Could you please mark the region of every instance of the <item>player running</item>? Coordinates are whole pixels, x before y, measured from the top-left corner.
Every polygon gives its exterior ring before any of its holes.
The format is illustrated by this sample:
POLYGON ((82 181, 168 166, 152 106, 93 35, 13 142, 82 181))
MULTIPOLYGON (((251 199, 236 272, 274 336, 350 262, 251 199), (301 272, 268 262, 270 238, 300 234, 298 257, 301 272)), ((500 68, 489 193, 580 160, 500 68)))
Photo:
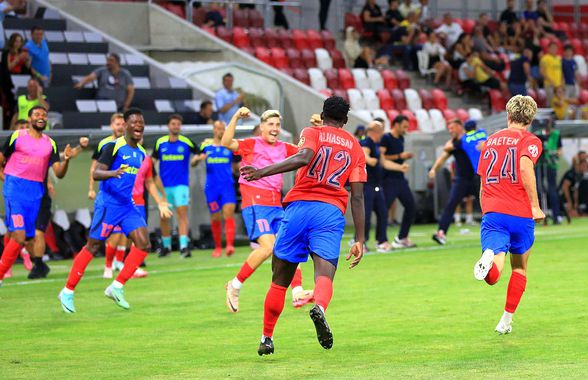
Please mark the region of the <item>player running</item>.
MULTIPOLYGON (((112 278, 113 269, 122 270, 125 253, 128 245, 128 240, 122 232, 118 225, 107 240, 105 246, 105 261, 104 278, 112 278)), ((89 173, 89 188, 88 197, 91 201, 96 199, 95 184, 93 173, 97 165, 97 161, 106 145, 120 137, 124 134, 125 128, 124 118, 122 113, 114 113, 111 117, 111 121, 110 126, 112 131, 111 135, 101 140, 98 145, 92 156, 92 162, 89 173)))
MULTIPOLYGON (((103 241, 109 237, 115 226, 120 226, 122 230, 134 243, 124 264, 115 281, 105 289, 105 295, 122 308, 129 309, 130 307, 124 296, 123 286, 133 275, 145 258, 150 247, 150 243, 145 220, 133 203, 132 192, 137 174, 146 155, 145 151, 139 144, 143 136, 144 126, 144 119, 140 109, 132 108, 124 112, 125 128, 125 135, 108 144, 103 148, 94 172, 94 180, 101 181, 100 190, 96 199, 93 218, 87 243, 75 258, 65 286, 58 295, 63 309, 66 313, 75 313, 74 290, 81 279, 87 266, 99 249, 103 241)), ((166 204, 162 202, 157 193, 155 199, 157 203, 162 217, 168 217, 171 213, 166 204)))
POLYGON ((49 167, 53 168, 55 175, 59 178, 63 178, 67 172, 69 163, 72 156, 72 149, 68 144, 64 151, 64 161, 61 162, 57 145, 53 139, 43 133, 47 124, 47 110, 41 106, 35 106, 28 112, 30 128, 15 131, 6 142, 0 159, 0 163, 7 162, 4 170, 5 180, 3 188, 3 193, 5 201, 6 219, 11 236, 4 248, 0 262, 0 286, 6 273, 11 267, 23 248, 26 241, 34 238, 36 222, 44 189, 44 183, 49 167))
MULTIPOLYGON (((157 139, 152 155, 154 160, 159 162, 159 171, 167 196, 167 201, 171 209, 176 211, 178 222, 179 243, 181 256, 185 258, 191 258, 191 253, 188 247, 189 240, 188 235, 188 206, 190 202, 189 180, 190 166, 195 166, 200 158, 197 154, 199 150, 195 143, 187 137, 181 135, 181 128, 183 120, 182 115, 174 114, 168 118, 168 125, 169 135, 157 139), (190 160, 191 153, 196 155, 190 160)), ((163 248, 160 252, 159 257, 170 256, 172 244, 170 219, 161 218, 161 227, 163 248)))
MULTIPOLYGON (((282 179, 282 173, 250 183, 241 177, 239 180, 242 199, 242 216, 251 242, 256 242, 260 246, 251 252, 235 278, 229 281, 226 286, 226 302, 229 312, 239 312, 239 295, 242 285, 254 272, 260 265, 272 255, 276 234, 284 214, 281 201, 282 179)), ((295 146, 278 140, 281 128, 281 116, 278 110, 266 110, 261 116, 260 130, 262 135, 256 137, 237 140, 233 139, 238 121, 249 117, 250 110, 242 106, 233 116, 221 140, 222 145, 241 157, 243 165, 265 166, 279 162, 297 153, 299 149, 295 146)), ((305 291, 302 287, 302 276, 299 268, 292 284, 293 306, 298 307, 311 301, 313 297, 312 291, 305 291)))
POLYGON ((213 125, 213 139, 205 139, 201 145, 200 149, 206 156, 206 181, 204 189, 212 222, 212 233, 215 246, 212 256, 217 257, 222 256, 221 232, 222 227, 221 223, 221 219, 225 219, 226 255, 230 256, 234 253, 235 223, 234 215, 236 203, 236 199, 233 176, 233 152, 222 146, 221 140, 225 131, 225 124, 221 121, 216 121, 213 125))
POLYGON ((517 95, 511 98, 506 105, 508 127, 497 132, 490 136, 482 149, 478 172, 481 177, 481 192, 480 196, 483 215, 481 226, 481 242, 483 254, 474 267, 474 275, 477 280, 484 280, 490 285, 497 284, 504 266, 507 253, 511 253, 511 261, 512 272, 508 286, 504 312, 496 328, 497 333, 506 334, 512 332, 512 319, 526 286, 527 281, 526 274, 528 260, 533 243, 535 222, 545 218, 538 201, 536 180, 534 167, 542 151, 541 140, 527 131, 535 117, 537 106, 534 100, 528 96, 517 95))
POLYGON ((264 327, 258 354, 265 355, 274 353, 273 334, 276 323, 283 309, 286 290, 293 278, 298 264, 307 261, 310 254, 313 260, 315 272, 315 305, 310 311, 310 316, 315 326, 319 342, 323 348, 330 349, 333 344, 333 336, 325 318, 325 313, 333 293, 333 279, 336 271, 345 224, 345 213, 348 201, 348 193, 344 186, 349 180, 352 196, 351 205, 357 241, 352 247, 346 259, 354 258, 349 268, 354 268, 362 259, 364 239, 364 214, 363 185, 367 178, 364 152, 355 137, 344 130, 350 105, 341 97, 333 96, 324 101, 322 116, 323 126, 306 127, 301 134, 298 153, 287 160, 259 169, 249 165, 241 168, 242 177, 248 181, 253 181, 284 172, 298 170, 294 186, 285 197, 286 211, 276 239, 272 264, 272 282, 266 297, 264 307, 264 327))

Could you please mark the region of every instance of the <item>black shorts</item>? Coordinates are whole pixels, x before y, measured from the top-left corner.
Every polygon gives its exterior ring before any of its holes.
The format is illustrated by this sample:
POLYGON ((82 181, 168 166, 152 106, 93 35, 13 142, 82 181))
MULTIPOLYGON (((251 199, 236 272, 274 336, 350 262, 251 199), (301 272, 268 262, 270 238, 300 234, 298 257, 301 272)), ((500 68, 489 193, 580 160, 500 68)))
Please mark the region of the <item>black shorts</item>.
POLYGON ((52 204, 51 199, 48 195, 44 195, 42 199, 39 211, 36 222, 36 230, 44 232, 46 231, 51 221, 52 215, 51 208, 52 210, 52 204))

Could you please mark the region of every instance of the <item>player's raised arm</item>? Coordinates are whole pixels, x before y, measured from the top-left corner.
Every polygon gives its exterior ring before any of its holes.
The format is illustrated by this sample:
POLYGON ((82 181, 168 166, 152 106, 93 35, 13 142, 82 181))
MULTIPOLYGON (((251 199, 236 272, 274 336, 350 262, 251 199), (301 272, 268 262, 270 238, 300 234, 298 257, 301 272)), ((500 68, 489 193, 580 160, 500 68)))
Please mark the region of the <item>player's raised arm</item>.
POLYGON ((437 159, 431 168, 428 174, 429 178, 433 179, 434 177, 435 179, 436 172, 447 160, 450 156, 450 152, 449 154, 446 150, 444 150, 441 156, 437 158, 437 159))
POLYGON ((239 148, 239 142, 233 138, 235 134, 237 124, 239 120, 249 118, 250 114, 250 110, 245 107, 240 107, 237 111, 233 116, 226 129, 221 140, 221 144, 233 152, 236 152, 239 148))
POLYGON ((531 204, 532 213, 534 221, 540 221, 544 219, 545 215, 541 209, 539 203, 537 192, 537 187, 534 166, 533 162, 530 158, 526 156, 522 156, 520 159, 520 171, 522 183, 531 204))
POLYGON ((356 233, 356 242, 351 248, 349 253, 346 258, 348 261, 353 255, 354 258, 349 267, 351 269, 358 265, 361 260, 362 259, 365 239, 365 217, 364 194, 363 189, 365 184, 361 182, 351 182, 351 208, 354 225, 356 233))
POLYGON ((56 176, 61 179, 66 175, 69 165, 69 161, 74 157, 74 153, 73 149, 68 143, 63 152, 63 161, 61 161, 59 151, 58 153, 57 148, 55 148, 50 159, 51 165, 56 176))
POLYGON ((265 177, 296 170, 310 163, 314 155, 314 151, 308 148, 304 148, 294 155, 281 162, 259 169, 252 166, 243 166, 240 171, 242 176, 248 181, 253 181, 265 177))

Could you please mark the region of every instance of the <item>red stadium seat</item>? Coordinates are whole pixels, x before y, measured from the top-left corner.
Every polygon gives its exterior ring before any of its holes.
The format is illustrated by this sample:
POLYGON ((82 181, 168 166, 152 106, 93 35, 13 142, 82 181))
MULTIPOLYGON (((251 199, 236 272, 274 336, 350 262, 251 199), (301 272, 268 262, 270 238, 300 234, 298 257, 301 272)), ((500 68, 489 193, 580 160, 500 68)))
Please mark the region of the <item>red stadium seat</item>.
POLYGON ((241 27, 234 27, 233 30, 233 44, 238 47, 241 48, 251 46, 250 43, 249 37, 245 30, 241 27))
POLYGON ((304 31, 298 29, 294 29, 292 32, 292 38, 294 45, 298 50, 309 49, 310 45, 306 35, 304 31))
POLYGON ((335 49, 336 45, 336 42, 334 37, 331 32, 327 30, 324 30, 320 32, 320 34, 322 39, 323 45, 325 49, 330 50, 335 49))
POLYGON ((272 60, 270 54, 270 53, 267 48, 259 47, 255 49, 255 54, 256 58, 257 58, 265 63, 270 65, 272 64, 272 60))
POLYGON ((554 23, 554 29, 560 31, 564 32, 568 38, 572 38, 572 34, 570 30, 570 26, 568 23, 564 22, 560 22, 558 23, 554 23))
POLYGON ((201 27, 205 22, 206 20, 207 9, 203 7, 198 7, 200 8, 196 8, 193 10, 192 23, 196 25, 201 27))
POLYGON ((380 107, 386 111, 390 110, 394 108, 394 102, 389 90, 385 89, 382 89, 377 91, 377 95, 380 103, 380 107))
POLYGON ((410 87, 410 78, 406 73, 405 71, 401 70, 396 70, 395 74, 398 82, 398 87, 402 90, 406 89, 410 87))
POLYGON ((580 77, 579 84, 582 89, 588 89, 588 75, 580 75, 580 77))
POLYGON ((228 43, 232 43, 233 37, 233 32, 228 29, 222 26, 220 26, 216 28, 216 36, 228 43))
POLYGON ((588 102, 588 90, 581 90, 579 96, 578 95, 578 99, 580 103, 581 104, 587 104, 588 102))
POLYGON ((284 67, 286 68, 282 68, 279 70, 288 75, 292 77, 294 76, 294 71, 293 69, 289 67, 284 67))
POLYGON ((581 31, 578 25, 579 24, 573 23, 570 26, 570 32, 571 38, 581 38, 581 31))
POLYGON ((326 96, 327 97, 331 97, 333 95, 333 91, 332 90, 327 88, 328 89, 323 89, 319 91, 321 94, 326 96))
POLYGON ((253 56, 255 56, 255 49, 251 47, 246 47, 239 49, 244 52, 253 56))
POLYGON ((448 109, 446 109, 442 111, 442 113, 446 122, 453 121, 451 120, 457 119, 457 114, 455 111, 448 109))
POLYGON ((490 107, 493 113, 501 112, 505 111, 506 105, 506 101, 504 97, 500 91, 498 90, 492 89, 489 91, 489 95, 490 107))
POLYGON ((255 48, 258 47, 267 47, 266 42, 266 40, 263 29, 255 28, 250 28, 248 31, 250 45, 255 48))
POLYGON ((345 90, 352 89, 356 87, 354 78, 350 70, 348 69, 338 69, 339 75, 339 82, 342 89, 345 90))
POLYGON ((234 27, 240 27, 247 28, 250 26, 249 21, 249 14, 246 10, 242 10, 238 8, 235 8, 233 12, 233 23, 234 27))
POLYGON ((390 91, 395 104, 396 109, 400 111, 406 110, 407 109, 407 105, 405 97, 403 91, 399 89, 392 89, 390 91))
POLYGON ((310 86, 310 78, 308 73, 306 69, 294 69, 293 76, 293 77, 302 82, 310 86))
POLYGON ((422 106, 425 110, 429 110, 436 107, 434 107, 433 98, 431 94, 428 90, 424 89, 419 89, 418 92, 419 96, 421 100, 422 106))
POLYGON ((288 58, 290 63, 290 67, 295 68, 293 69, 301 68, 305 68, 304 64, 301 57, 301 53, 297 50, 293 48, 288 48, 290 49, 286 49, 286 55, 288 58))
POLYGON ((307 29, 306 34, 307 41, 311 49, 316 49, 325 47, 324 46, 323 41, 319 32, 315 30, 308 30, 307 29))
POLYGON ((345 14, 344 18, 345 22, 345 29, 349 26, 353 26, 359 33, 363 33, 363 25, 361 20, 359 16, 353 13, 349 13, 351 12, 345 14))
POLYGON ((333 67, 336 68, 345 68, 346 66, 345 60, 342 54, 339 50, 335 49, 330 49, 329 52, 331 58, 333 63, 333 67))
POLYGON ((301 50, 301 57, 304 65, 308 68, 313 68, 317 67, 316 57, 314 51, 313 51, 309 49, 303 49, 305 50, 301 50))
POLYGON ((280 46, 285 49, 291 48, 295 47, 289 30, 282 29, 278 29, 277 28, 276 33, 278 37, 280 46))
POLYGON ((266 46, 280 46, 284 48, 284 47, 281 43, 280 37, 279 36, 276 30, 271 28, 266 28, 263 30, 266 46))
POLYGON ((547 106, 547 97, 546 93, 544 89, 538 89, 537 92, 537 100, 536 100, 538 107, 542 108, 546 108, 547 106))
POLYGON ((580 34, 579 38, 588 38, 588 25, 586 24, 582 24, 582 22, 579 26, 580 34))
POLYGON ((333 90, 333 95, 338 96, 343 98, 348 102, 349 102, 349 98, 346 90, 340 89, 337 89, 333 90))
POLYGON ((386 69, 381 71, 381 73, 384 83, 384 87, 389 90, 393 89, 398 88, 398 82, 395 73, 390 70, 386 69))
POLYGON ((537 102, 537 94, 535 90, 531 88, 528 88, 527 91, 527 95, 534 99, 538 106, 539 106, 537 102))
POLYGON ((202 26, 201 29, 202 29, 208 33, 216 36, 216 32, 214 27, 206 26, 202 26))
MULTIPOLYGON (((251 27, 259 28, 263 28, 265 23, 263 15, 258 10, 254 9, 248 9, 249 17, 249 23, 251 27)), ((269 45, 272 46, 274 45, 269 45)))
POLYGON ((468 111, 462 108, 460 108, 455 111, 457 117, 465 123, 469 118, 469 114, 468 111))
POLYGON ((331 68, 333 69, 328 69, 324 71, 324 75, 326 79, 327 83, 327 87, 333 89, 337 89, 341 88, 339 81, 339 74, 337 70, 338 69, 331 68))
POLYGON ((271 65, 279 69, 289 67, 289 62, 284 50, 284 49, 277 47, 275 47, 270 49, 271 53, 271 65))
POLYGON ((574 54, 583 55, 584 55, 585 51, 581 41, 577 38, 573 38, 569 41, 572 46, 574 50, 574 54))
POLYGON ((410 132, 419 130, 418 129, 418 123, 416 118, 413 112, 409 110, 405 110, 401 111, 401 114, 407 117, 409 122, 409 127, 408 131, 410 132))
POLYGON ((442 111, 446 110, 448 106, 448 101, 446 97, 445 92, 439 89, 434 89, 430 91, 433 99, 434 107, 442 111))
POLYGON ((399 114, 399 112, 395 110, 387 110, 386 113, 391 124, 392 124, 394 120, 399 114))
POLYGON ((463 31, 468 34, 472 34, 475 26, 476 25, 476 21, 471 19, 466 19, 464 20, 463 21, 463 31))

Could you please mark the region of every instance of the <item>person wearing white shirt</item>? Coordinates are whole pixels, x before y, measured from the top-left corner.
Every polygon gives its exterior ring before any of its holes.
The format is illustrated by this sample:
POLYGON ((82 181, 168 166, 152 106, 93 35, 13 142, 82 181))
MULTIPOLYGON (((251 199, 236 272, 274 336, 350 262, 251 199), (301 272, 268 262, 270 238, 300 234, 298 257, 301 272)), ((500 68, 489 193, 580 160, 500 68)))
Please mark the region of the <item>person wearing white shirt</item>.
POLYGON ((446 88, 449 88, 451 84, 452 74, 452 68, 445 58, 446 50, 440 43, 437 36, 434 32, 429 32, 427 41, 423 46, 422 50, 429 58, 429 69, 435 69, 434 85, 438 85, 441 80, 445 77, 445 84, 446 88))
POLYGON ((449 48, 453 46, 459 37, 463 32, 463 30, 461 26, 453 21, 451 13, 445 13, 443 19, 443 24, 434 31, 437 33, 443 34, 445 37, 446 46, 449 48))
POLYGON ((420 13, 420 5, 418 2, 414 2, 411 0, 405 0, 398 8, 398 10, 402 15, 404 18, 408 18, 407 17, 410 12, 415 12, 418 16, 420 13))

